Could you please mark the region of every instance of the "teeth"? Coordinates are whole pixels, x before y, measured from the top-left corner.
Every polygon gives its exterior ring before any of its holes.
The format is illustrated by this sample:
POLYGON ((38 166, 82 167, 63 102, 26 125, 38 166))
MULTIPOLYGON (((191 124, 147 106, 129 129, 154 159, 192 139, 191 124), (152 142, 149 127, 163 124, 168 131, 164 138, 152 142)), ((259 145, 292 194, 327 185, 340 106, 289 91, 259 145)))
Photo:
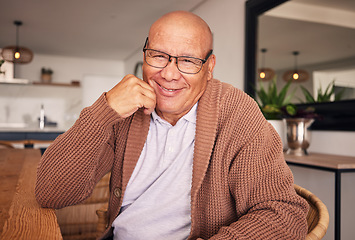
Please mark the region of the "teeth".
POLYGON ((161 85, 162 89, 163 89, 170 92, 176 91, 173 89, 169 89, 165 88, 162 86, 161 85))

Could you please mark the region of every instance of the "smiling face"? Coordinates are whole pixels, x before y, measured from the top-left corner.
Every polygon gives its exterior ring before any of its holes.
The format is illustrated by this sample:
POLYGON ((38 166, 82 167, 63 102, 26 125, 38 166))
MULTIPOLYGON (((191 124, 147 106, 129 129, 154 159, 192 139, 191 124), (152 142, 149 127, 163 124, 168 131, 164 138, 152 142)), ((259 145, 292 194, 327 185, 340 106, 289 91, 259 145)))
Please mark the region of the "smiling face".
MULTIPOLYGON (((145 61, 143 65, 143 79, 152 86, 156 94, 156 111, 159 116, 174 125, 177 121, 189 111, 200 98, 206 89, 207 83, 212 78, 212 74, 215 63, 215 56, 211 55, 198 74, 189 74, 181 73, 178 69, 174 57, 166 67, 162 69, 149 66, 145 61)), ((149 34, 149 42, 147 48, 164 52, 174 56, 189 56, 204 59, 212 48, 212 37, 209 29, 206 23, 198 17, 190 13, 184 12, 175 12, 164 16, 152 25, 149 34)))

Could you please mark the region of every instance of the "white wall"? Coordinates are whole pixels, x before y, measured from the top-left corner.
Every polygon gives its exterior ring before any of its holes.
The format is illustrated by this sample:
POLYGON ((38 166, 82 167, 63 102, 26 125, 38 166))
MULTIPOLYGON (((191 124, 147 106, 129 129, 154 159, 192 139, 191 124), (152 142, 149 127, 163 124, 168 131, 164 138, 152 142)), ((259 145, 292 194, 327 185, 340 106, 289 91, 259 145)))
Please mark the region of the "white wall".
POLYGON ((139 62, 143 61, 143 53, 142 48, 143 50, 143 43, 138 50, 137 50, 130 58, 125 61, 125 66, 124 70, 125 74, 134 74, 135 65, 139 62))
POLYGON ((333 154, 347 156, 351 156, 355 157, 355 132, 347 131, 311 131, 311 141, 309 149, 310 152, 316 152, 329 154, 333 154))
POLYGON ((244 26, 245 22, 244 18, 245 6, 245 0, 208 0, 193 12, 202 17, 209 25, 213 33, 214 39, 214 53, 216 56, 216 65, 214 73, 214 77, 220 80, 231 84, 238 88, 243 89, 244 73, 244 26))
POLYGON ((103 92, 106 92, 112 88, 123 78, 123 74, 115 76, 111 76, 97 75, 88 74, 84 76, 82 87, 83 94, 82 101, 82 107, 86 107, 91 105, 101 96, 103 92))

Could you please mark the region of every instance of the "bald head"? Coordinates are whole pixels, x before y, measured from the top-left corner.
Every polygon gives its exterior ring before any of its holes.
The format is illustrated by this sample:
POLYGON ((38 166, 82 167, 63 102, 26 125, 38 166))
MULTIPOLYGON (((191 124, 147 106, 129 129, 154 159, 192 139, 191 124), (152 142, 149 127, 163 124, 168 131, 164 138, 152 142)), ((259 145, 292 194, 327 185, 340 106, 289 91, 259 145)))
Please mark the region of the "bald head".
POLYGON ((159 39, 165 38, 169 35, 170 37, 174 37, 178 40, 183 41, 187 44, 191 44, 191 42, 197 43, 200 46, 203 53, 206 53, 213 48, 213 43, 212 34, 210 29, 208 25, 203 19, 196 15, 192 13, 184 11, 175 11, 164 15, 155 22, 151 27, 149 33, 149 42, 159 39))

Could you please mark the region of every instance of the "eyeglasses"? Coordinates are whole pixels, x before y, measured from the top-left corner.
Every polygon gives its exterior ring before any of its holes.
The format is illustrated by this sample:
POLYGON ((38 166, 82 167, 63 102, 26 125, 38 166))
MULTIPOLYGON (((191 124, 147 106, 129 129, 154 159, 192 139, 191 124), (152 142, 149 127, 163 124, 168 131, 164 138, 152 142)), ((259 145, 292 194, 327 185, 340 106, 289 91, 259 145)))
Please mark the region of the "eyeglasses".
POLYGON ((145 62, 150 66, 157 68, 165 68, 172 60, 172 58, 175 58, 177 67, 180 72, 188 74, 195 74, 199 73, 202 68, 203 65, 208 59, 212 54, 213 50, 210 50, 205 59, 203 59, 187 56, 173 56, 161 51, 146 48, 146 46, 148 42, 148 38, 147 38, 143 49, 145 62))

